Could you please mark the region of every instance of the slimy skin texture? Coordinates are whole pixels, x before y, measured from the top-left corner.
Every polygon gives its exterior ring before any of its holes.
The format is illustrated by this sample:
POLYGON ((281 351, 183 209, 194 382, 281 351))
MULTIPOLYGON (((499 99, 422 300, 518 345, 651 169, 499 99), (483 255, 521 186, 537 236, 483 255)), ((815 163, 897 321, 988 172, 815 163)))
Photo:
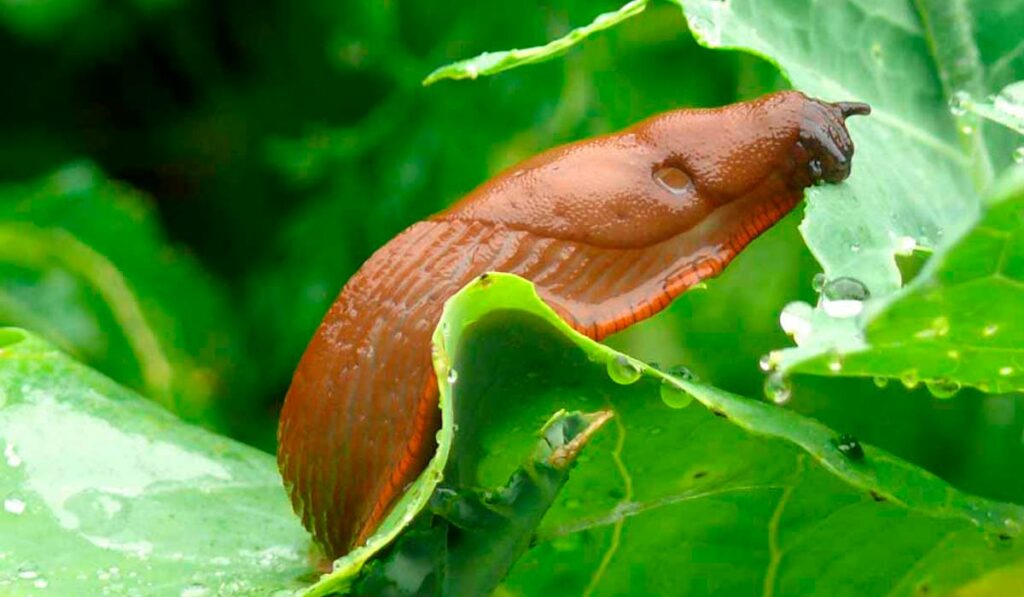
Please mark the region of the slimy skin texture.
POLYGON ((491 271, 514 273, 533 282, 542 299, 578 331, 597 340, 657 313, 690 286, 719 273, 752 240, 791 210, 811 184, 842 181, 849 175, 853 146, 845 126, 845 116, 870 112, 865 104, 820 102, 796 92, 783 92, 717 109, 672 111, 652 117, 620 132, 554 148, 500 173, 444 212, 411 226, 375 253, 346 284, 317 331, 298 365, 280 417, 278 462, 294 508, 331 559, 366 541, 433 454, 440 417, 430 342, 445 300, 476 276, 491 271))

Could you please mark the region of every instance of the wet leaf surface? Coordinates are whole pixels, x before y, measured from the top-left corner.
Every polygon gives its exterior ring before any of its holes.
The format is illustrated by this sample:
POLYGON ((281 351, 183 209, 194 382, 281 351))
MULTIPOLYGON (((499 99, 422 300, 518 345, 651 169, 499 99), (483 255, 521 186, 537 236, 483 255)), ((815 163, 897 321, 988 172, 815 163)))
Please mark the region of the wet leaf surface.
POLYGON ((291 510, 272 456, 179 421, 170 413, 71 359, 35 336, 14 328, 1 328, 0 337, 0 492, 4 506, 0 513, 0 592, 13 595, 38 594, 42 588, 53 594, 195 594, 267 595, 279 590, 301 588, 310 578, 310 540, 291 510))

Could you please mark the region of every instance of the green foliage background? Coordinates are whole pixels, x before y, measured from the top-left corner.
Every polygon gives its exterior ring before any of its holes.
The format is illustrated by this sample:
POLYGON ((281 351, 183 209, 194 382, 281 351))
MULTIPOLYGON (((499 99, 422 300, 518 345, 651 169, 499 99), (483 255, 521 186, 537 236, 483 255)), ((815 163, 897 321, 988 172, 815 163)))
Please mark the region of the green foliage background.
MULTIPOLYGON (((191 422, 272 453, 277 413, 296 361, 327 307, 361 262, 404 227, 450 204, 501 169, 553 145, 617 129, 659 111, 684 106, 717 106, 794 85, 837 99, 880 98, 872 125, 853 125, 854 140, 892 152, 858 154, 853 167, 873 173, 837 190, 812 191, 806 221, 801 207, 742 253, 723 276, 681 297, 667 311, 607 341, 614 348, 645 362, 684 363, 706 383, 695 395, 762 397, 761 357, 793 343, 779 327, 779 314, 791 301, 817 302, 813 275, 856 275, 880 295, 869 322, 816 321, 817 336, 775 357, 794 393, 786 407, 916 465, 911 486, 931 473, 962 491, 993 500, 1024 504, 1021 376, 993 374, 995 360, 1024 372, 1023 336, 1001 336, 995 348, 976 337, 990 315, 1009 324, 1019 313, 1020 180, 990 190, 1012 165, 1018 134, 980 119, 986 105, 952 117, 945 100, 964 90, 980 100, 1022 76, 1024 13, 1019 1, 881 2, 877 11, 853 0, 827 4, 812 24, 799 20, 804 1, 766 3, 710 0, 650 3, 642 13, 592 36, 557 58, 466 82, 420 82, 436 68, 486 51, 540 45, 621 6, 617 2, 477 3, 439 7, 436 2, 105 0, 0 1, 0 57, 8 84, 0 103, 0 325, 25 328, 91 367, 191 422), (944 368, 943 354, 980 343, 977 370, 944 368), (964 389, 940 401, 932 390, 951 376, 964 389), (921 250, 893 261, 895 247, 909 234, 921 250), (830 369, 838 349, 845 355, 841 375, 830 369), (956 244, 951 240, 980 221, 980 226, 956 244), (857 28, 844 28, 847 19, 864 14, 857 28)), ((273 575, 245 575, 247 589, 293 587, 302 565, 302 538, 268 476, 270 458, 209 434, 193 437, 169 417, 146 410, 103 438, 138 432, 175 445, 195 444, 259 491, 235 504, 273 513, 274 535, 245 553, 275 553, 273 575)), ((55 355, 55 369, 74 381, 48 388, 76 405, 97 392, 116 401, 130 395, 55 355)), ((595 557, 555 541, 529 554, 514 571, 507 590, 536 591, 565 582, 529 572, 547 548, 592 569, 595 557)), ((32 355, 57 353, 41 342, 20 348, 0 386, 44 410, 18 383, 45 383, 32 355)), ((828 496, 848 490, 827 465, 804 482, 828 496)), ((844 483, 898 497, 901 489, 840 475, 844 483)), ((715 436, 722 446, 765 441, 735 430, 715 436)), ((500 459, 488 482, 499 484, 520 461, 500 459)), ((211 585, 219 571, 192 563, 189 573, 211 585)), ((535 438, 491 430, 499 440, 531 446, 535 438)), ((473 73, 484 74, 507 57, 490 55, 473 73)), ((789 463, 792 449, 771 443, 768 452, 789 463)), ((104 406, 86 402, 85 411, 111 420, 104 406)), ((984 540, 964 539, 964 553, 983 550, 984 540)), ((24 532, 54 533, 41 518, 24 532)), ((787 441, 814 427, 801 418, 787 441)), ((228 509, 211 516, 221 522, 241 515, 228 509)), ((246 529, 228 525, 222 534, 243 537, 246 529)), ((555 374, 544 391, 561 396, 555 374)), ((694 516, 710 516, 718 505, 705 505, 694 516)), ((458 62, 447 74, 470 76, 458 62)), ((26 548, 0 543, 0 554, 26 548)), ((765 434, 771 416, 752 427, 765 434)))

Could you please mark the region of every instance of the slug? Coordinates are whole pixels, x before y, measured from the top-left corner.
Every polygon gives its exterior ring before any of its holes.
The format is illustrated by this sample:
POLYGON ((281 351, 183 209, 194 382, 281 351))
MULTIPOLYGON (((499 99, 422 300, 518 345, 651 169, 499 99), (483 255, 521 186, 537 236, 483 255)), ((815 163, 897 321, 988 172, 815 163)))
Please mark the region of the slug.
POLYGON ((371 256, 343 288, 302 356, 287 394, 280 419, 278 463, 294 508, 329 557, 335 558, 366 541, 433 454, 440 421, 437 384, 431 362, 431 338, 445 300, 480 273, 509 271, 533 282, 541 298, 578 331, 597 340, 653 315, 693 284, 719 273, 745 246, 795 207, 807 186, 848 177, 854 148, 844 118, 871 112, 866 103, 826 103, 789 90, 717 109, 681 109, 659 114, 619 132, 554 148, 498 174, 448 209, 405 230, 371 256))

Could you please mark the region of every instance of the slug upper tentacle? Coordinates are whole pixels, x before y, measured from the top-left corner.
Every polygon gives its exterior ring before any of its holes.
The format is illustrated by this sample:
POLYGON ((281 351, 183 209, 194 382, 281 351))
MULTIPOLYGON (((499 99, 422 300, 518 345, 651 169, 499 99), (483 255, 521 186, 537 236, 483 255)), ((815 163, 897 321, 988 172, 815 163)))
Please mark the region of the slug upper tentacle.
POLYGON ((869 113, 868 105, 852 102, 826 103, 795 92, 783 92, 718 109, 677 110, 657 115, 620 132, 552 149, 499 174, 444 212, 410 227, 374 254, 348 282, 320 326, 300 362, 285 401, 279 432, 279 465, 295 509, 331 558, 365 541, 433 454, 439 419, 436 382, 430 360, 430 339, 445 300, 476 276, 488 271, 512 272, 534 282, 541 297, 575 328, 597 340, 658 312, 688 287, 719 272, 751 241, 791 210, 800 200, 804 188, 819 182, 838 182, 849 176, 853 145, 844 123, 849 115, 869 113))

